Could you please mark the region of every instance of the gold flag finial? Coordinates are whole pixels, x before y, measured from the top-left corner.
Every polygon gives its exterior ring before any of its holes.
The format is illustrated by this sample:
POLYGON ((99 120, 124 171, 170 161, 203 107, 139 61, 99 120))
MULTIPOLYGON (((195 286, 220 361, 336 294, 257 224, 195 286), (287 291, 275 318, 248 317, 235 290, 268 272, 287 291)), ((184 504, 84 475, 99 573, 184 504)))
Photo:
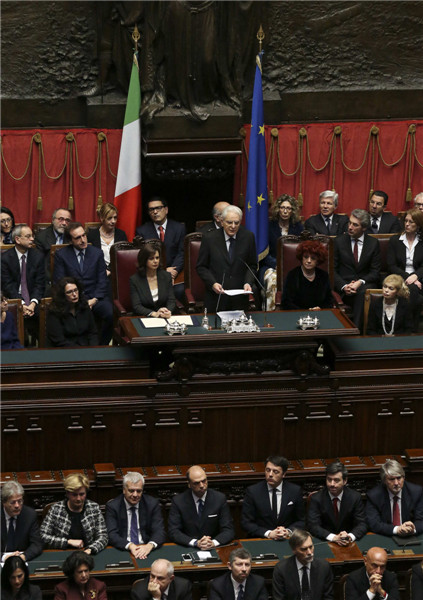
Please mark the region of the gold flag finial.
POLYGON ((134 45, 134 49, 135 53, 138 49, 138 41, 140 38, 140 34, 136 24, 135 23, 134 28, 132 35, 132 39, 134 40, 135 47, 134 45))
POLYGON ((262 50, 262 43, 265 37, 265 35, 261 24, 260 23, 260 27, 257 33, 257 38, 259 42, 259 52, 263 51, 262 50))

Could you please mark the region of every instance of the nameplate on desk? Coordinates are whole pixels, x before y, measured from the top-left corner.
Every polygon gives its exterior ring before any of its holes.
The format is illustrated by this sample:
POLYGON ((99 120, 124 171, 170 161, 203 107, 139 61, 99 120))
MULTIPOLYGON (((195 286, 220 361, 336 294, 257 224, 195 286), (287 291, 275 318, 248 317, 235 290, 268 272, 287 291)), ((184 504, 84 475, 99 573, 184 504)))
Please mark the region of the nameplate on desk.
POLYGON ((274 553, 261 553, 263 554, 253 555, 252 557, 252 561, 255 562, 271 561, 275 560, 279 560, 279 557, 274 553))
POLYGON ((215 551, 200 551, 196 552, 189 552, 193 564, 201 565, 204 564, 217 563, 221 563, 221 560, 215 551))
POLYGON ((413 535, 412 536, 402 537, 393 534, 392 538, 395 543, 402 548, 407 548, 410 546, 414 546, 421 545, 421 540, 417 537, 413 535))
POLYGON ((36 568, 34 572, 37 574, 38 573, 56 572, 60 572, 62 571, 62 567, 61 565, 57 565, 51 564, 53 565, 49 565, 46 567, 40 567, 36 568))
POLYGON ((134 566, 131 562, 126 560, 123 560, 116 563, 107 563, 105 566, 106 569, 121 569, 134 568, 134 566))
POLYGON ((168 319, 151 317, 141 318, 140 319, 141 324, 146 328, 158 328, 165 327, 167 323, 172 323, 177 322, 181 324, 184 324, 188 326, 193 326, 193 321, 190 315, 180 315, 178 316, 173 316, 168 319))

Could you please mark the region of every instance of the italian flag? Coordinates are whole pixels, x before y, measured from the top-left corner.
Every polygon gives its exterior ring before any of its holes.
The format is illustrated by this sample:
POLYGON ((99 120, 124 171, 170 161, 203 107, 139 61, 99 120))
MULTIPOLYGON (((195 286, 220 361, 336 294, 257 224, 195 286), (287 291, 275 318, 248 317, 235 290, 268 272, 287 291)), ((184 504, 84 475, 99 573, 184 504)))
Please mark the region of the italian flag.
POLYGON ((135 234, 135 229, 141 215, 141 124, 140 119, 141 97, 137 52, 134 52, 133 61, 122 135, 114 202, 119 212, 119 226, 127 233, 128 240, 132 240, 135 234))

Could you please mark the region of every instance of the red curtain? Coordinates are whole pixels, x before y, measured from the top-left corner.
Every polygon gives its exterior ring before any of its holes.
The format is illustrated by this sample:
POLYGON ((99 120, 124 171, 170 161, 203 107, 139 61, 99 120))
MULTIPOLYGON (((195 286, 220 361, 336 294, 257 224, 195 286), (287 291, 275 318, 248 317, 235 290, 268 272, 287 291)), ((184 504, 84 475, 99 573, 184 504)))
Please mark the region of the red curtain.
POLYGON ((53 210, 59 206, 71 209, 75 220, 83 223, 98 220, 96 213, 97 205, 106 202, 113 202, 122 129, 73 129, 71 130, 5 130, 1 132, 2 150, 1 173, 1 204, 11 209, 17 223, 50 222, 53 210))
MULTIPOLYGON (((335 123, 321 123, 317 124, 266 126, 265 131, 268 166, 268 180, 269 198, 274 200, 283 193, 288 193, 303 202, 302 214, 306 217, 319 211, 319 194, 324 190, 335 189, 339 194, 339 212, 347 213, 356 208, 368 208, 369 191, 379 189, 387 192, 389 196, 388 209, 394 213, 405 210, 412 206, 412 200, 417 193, 423 191, 423 121, 404 121, 335 123)), ((250 125, 245 125, 245 144, 242 156, 237 159, 233 200, 235 204, 242 204, 245 193, 248 164, 248 150, 250 125)))

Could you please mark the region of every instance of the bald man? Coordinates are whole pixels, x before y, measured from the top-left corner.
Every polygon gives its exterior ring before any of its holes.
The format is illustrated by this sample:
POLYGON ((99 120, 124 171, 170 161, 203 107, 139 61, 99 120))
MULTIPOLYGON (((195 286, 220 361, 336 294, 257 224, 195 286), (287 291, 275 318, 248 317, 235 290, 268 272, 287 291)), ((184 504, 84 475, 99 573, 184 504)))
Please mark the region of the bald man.
POLYGON ((212 212, 213 221, 208 223, 207 223, 198 229, 198 232, 205 234, 219 229, 222 227, 222 213, 225 208, 230 205, 229 203, 222 201, 216 203, 213 207, 212 212))
POLYGON ((400 597, 397 578, 396 574, 386 570, 387 560, 388 556, 384 549, 377 547, 371 547, 364 558, 364 567, 352 572, 347 579, 345 593, 345 600, 381 600, 386 598, 390 600, 399 600, 400 597))
POLYGON ((166 598, 168 600, 192 600, 192 587, 189 581, 180 577, 175 577, 173 564, 165 559, 158 559, 152 563, 149 577, 139 581, 132 587, 131 594, 131 600, 162 600, 166 598))
POLYGON ((217 491, 208 488, 207 475, 202 467, 195 465, 188 470, 186 474, 188 489, 173 497, 168 520, 168 530, 171 541, 181 545, 194 547, 200 550, 209 550, 220 545, 224 545, 232 541, 235 536, 232 519, 225 495, 217 491))

